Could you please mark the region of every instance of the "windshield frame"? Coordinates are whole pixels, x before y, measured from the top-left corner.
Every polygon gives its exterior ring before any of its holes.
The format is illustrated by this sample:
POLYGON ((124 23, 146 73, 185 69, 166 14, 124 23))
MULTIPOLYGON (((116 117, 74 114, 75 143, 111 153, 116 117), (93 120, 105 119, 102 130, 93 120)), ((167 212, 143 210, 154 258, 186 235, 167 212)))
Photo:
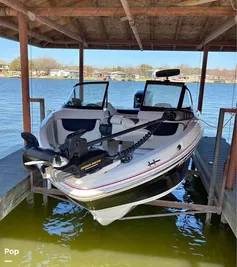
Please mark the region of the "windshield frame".
POLYGON ((160 107, 146 106, 144 105, 144 101, 148 86, 151 85, 157 84, 158 85, 174 86, 181 87, 180 97, 179 98, 177 107, 174 108, 177 109, 191 109, 191 104, 190 107, 182 108, 184 97, 185 93, 188 88, 186 87, 185 83, 181 82, 170 82, 169 80, 161 81, 147 80, 145 85, 144 92, 141 103, 140 110, 143 111, 164 111, 168 108, 160 107))
MULTIPOLYGON (((72 90, 69 96, 70 99, 70 95, 71 97, 73 93, 77 86, 79 91, 81 89, 79 88, 81 85, 94 84, 92 85, 101 84, 106 84, 105 89, 102 104, 103 105, 96 107, 98 106, 77 106, 69 105, 68 103, 68 99, 67 101, 63 106, 64 108, 81 109, 89 109, 102 110, 107 106, 108 98, 108 92, 109 82, 107 81, 91 81, 87 82, 80 82, 74 85, 72 90)), ((83 91, 84 93, 84 90, 83 91)))

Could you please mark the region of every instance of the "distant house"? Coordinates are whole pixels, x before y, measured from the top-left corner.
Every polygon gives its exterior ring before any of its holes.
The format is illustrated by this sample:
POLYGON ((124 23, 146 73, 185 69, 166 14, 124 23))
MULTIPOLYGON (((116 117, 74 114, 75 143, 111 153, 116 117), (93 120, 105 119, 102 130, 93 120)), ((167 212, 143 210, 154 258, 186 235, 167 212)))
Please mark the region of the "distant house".
POLYGON ((138 74, 132 74, 132 79, 135 79, 136 80, 140 78, 140 75, 138 74))
POLYGON ((110 75, 109 72, 104 72, 95 70, 92 74, 93 77, 98 78, 105 78, 109 76, 110 75))
POLYGON ((65 70, 65 72, 68 72, 68 77, 71 78, 79 78, 79 70, 65 70))
POLYGON ((0 61, 0 73, 6 72, 10 70, 9 69, 10 65, 7 63, 1 60, 0 61))
POLYGON ((61 70, 58 69, 50 69, 49 74, 49 76, 58 76, 58 72, 61 70))
POLYGON ((147 77, 153 80, 156 79, 156 72, 160 70, 161 69, 151 69, 153 70, 148 70, 147 76, 149 76, 147 77))
MULTIPOLYGON (((79 70, 72 70, 64 69, 66 70, 54 69, 50 69, 49 74, 51 76, 57 77, 74 78, 79 78, 79 70)), ((84 70, 84 76, 88 75, 87 74, 86 70, 85 72, 84 70)))
POLYGON ((119 78, 126 78, 127 74, 121 71, 113 71, 115 72, 110 72, 109 76, 112 78, 116 78, 114 79, 119 78))
POLYGON ((69 77, 69 71, 62 70, 58 69, 50 69, 49 74, 49 76, 60 77, 69 77))

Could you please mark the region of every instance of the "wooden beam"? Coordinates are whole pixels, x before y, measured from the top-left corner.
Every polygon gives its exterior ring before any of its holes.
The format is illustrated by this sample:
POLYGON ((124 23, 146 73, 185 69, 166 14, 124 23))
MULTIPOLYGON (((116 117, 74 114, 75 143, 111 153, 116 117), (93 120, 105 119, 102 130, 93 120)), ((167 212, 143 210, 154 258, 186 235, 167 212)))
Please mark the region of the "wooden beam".
POLYGON ((19 12, 18 17, 19 30, 20 48, 21 72, 22 90, 22 98, 23 118, 23 127, 25 132, 31 132, 31 124, 30 107, 30 103, 29 98, 30 100, 29 85, 29 77, 28 56, 28 29, 26 19, 24 14, 20 13, 19 12))
POLYGON ((237 24, 237 15, 229 19, 223 24, 218 28, 207 36, 206 37, 201 43, 198 47, 198 49, 201 49, 202 47, 218 37, 219 36, 237 24))
POLYGON ((198 109, 201 113, 202 110, 204 94, 205 83, 206 75, 207 64, 208 56, 208 46, 204 46, 203 58, 201 74, 200 85, 199 93, 198 104, 198 109))
POLYGON ((82 25, 79 21, 78 18, 71 18, 70 21, 76 28, 78 32, 83 39, 86 39, 86 37, 84 29, 82 25))
MULTIPOLYGON (((175 38, 173 39, 177 40, 178 39, 182 24, 182 17, 179 17, 176 27, 175 36, 175 38)), ((176 45, 174 45, 173 48, 174 51, 176 49, 176 45)))
POLYGON ((203 40, 204 37, 208 28, 210 27, 209 20, 209 18, 207 17, 203 25, 202 30, 200 36, 200 40, 203 40))
POLYGON ((136 27, 135 22, 132 15, 130 11, 130 8, 128 3, 127 0, 120 0, 123 7, 126 15, 128 19, 128 21, 133 32, 136 40, 141 51, 143 50, 143 49, 142 45, 141 40, 136 27))
POLYGON ((196 6, 202 4, 213 2, 218 1, 216 0, 183 0, 179 1, 174 5, 179 6, 183 6, 181 7, 190 6, 196 6))
MULTIPOLYGON (((201 42, 198 40, 142 40, 143 44, 146 45, 177 45, 192 46, 196 46, 201 42)), ((108 45, 106 44, 113 45, 135 45, 137 44, 136 40, 132 40, 114 39, 111 39, 107 40, 87 40, 88 44, 95 45, 108 45)), ((231 46, 235 47, 236 45, 236 41, 232 40, 234 41, 213 41, 208 45, 211 46, 222 46, 220 45, 227 46, 231 46)))
MULTIPOLYGON (((100 17, 99 20, 101 32, 102 32, 104 37, 102 38, 107 39, 108 39, 108 35, 107 33, 106 26, 102 17, 100 17)), ((92 3, 96 6, 94 7, 100 8, 98 2, 98 0, 93 0, 92 3)))
POLYGON ((176 27, 175 38, 176 41, 178 39, 182 24, 182 19, 181 16, 178 20, 176 27))
MULTIPOLYGON (((28 30, 27 33, 30 36, 35 38, 39 40, 45 40, 45 41, 53 43, 54 40, 51 38, 47 36, 45 36, 41 34, 34 31, 32 31, 28 30)), ((6 28, 13 30, 17 32, 19 31, 18 26, 18 25, 12 22, 0 18, 0 25, 6 28)))
MULTIPOLYGON (((215 17, 224 16, 234 16, 236 12, 230 7, 223 7, 218 6, 210 7, 197 7, 199 6, 191 7, 185 7, 163 6, 155 7, 130 7, 130 12, 133 17, 141 15, 150 16, 211 16, 215 17)), ((107 17, 114 16, 119 16, 123 17, 126 16, 124 9, 119 7, 62 7, 32 8, 29 7, 28 10, 33 13, 38 17, 58 17, 67 16, 78 17, 99 16, 103 16, 107 17)), ((0 8, 0 16, 17 16, 16 8, 6 8, 4 7, 0 8)), ((5 4, 9 0, 2 0, 1 2, 5 4)))
POLYGON ((150 17, 150 40, 154 40, 154 17, 150 17))
MULTIPOLYGON (((80 45, 79 58, 79 82, 82 83, 84 79, 84 49, 83 44, 80 45)), ((84 97, 83 90, 83 86, 80 86, 80 100, 83 101, 83 95, 84 97)))
MULTIPOLYGON (((44 24, 72 38, 73 39, 77 40, 79 42, 84 43, 85 46, 87 46, 87 43, 76 33, 66 28, 65 26, 58 24, 55 22, 49 19, 44 17, 40 17, 36 15, 31 11, 23 4, 22 3, 15 0, 0 0, 0 2, 16 10, 17 11, 22 13, 28 16, 29 19, 33 21, 36 20, 43 24, 44 24)), ((1 11, 0 13, 1 15, 1 11)))
MULTIPOLYGON (((149 51, 153 50, 156 51, 169 51, 173 50, 173 45, 155 45, 149 44, 151 45, 145 45, 143 42, 143 46, 144 50, 149 51), (153 49, 152 48, 153 45, 153 49)), ((121 45, 110 45, 110 50, 138 50, 139 48, 137 44, 133 45, 123 45, 119 44, 121 45)), ((196 46, 178 45, 176 47, 176 51, 190 51, 194 52, 198 50, 196 50, 196 46)), ((232 44, 229 46, 224 46, 222 50, 222 52, 236 52, 236 44, 234 47, 232 44)), ((49 43, 45 48, 64 49, 66 45, 60 44, 53 44, 49 43)), ((96 49, 100 50, 101 49, 108 49, 108 44, 103 44, 105 45, 100 44, 102 45, 90 45, 89 49, 93 49, 92 50, 96 49)), ((209 52, 219 52, 220 48, 220 46, 210 46, 209 48, 209 52)), ((78 44, 67 44, 67 48, 70 49, 78 49, 78 44)), ((39 45, 42 47, 41 43, 37 45, 39 45)))

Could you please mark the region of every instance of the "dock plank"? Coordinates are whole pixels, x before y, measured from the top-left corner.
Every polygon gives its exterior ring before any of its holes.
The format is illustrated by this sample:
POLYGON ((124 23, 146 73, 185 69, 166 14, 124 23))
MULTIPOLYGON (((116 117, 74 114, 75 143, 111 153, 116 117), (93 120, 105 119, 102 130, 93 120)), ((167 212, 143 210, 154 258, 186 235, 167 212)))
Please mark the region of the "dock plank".
MULTIPOLYGON (((214 155, 215 143, 216 137, 203 137, 198 146, 194 154, 193 155, 193 159, 195 164, 201 175, 202 181, 208 193, 212 174, 212 166, 211 162, 213 163, 214 159, 214 155)), ((236 220, 237 205, 236 200, 236 181, 237 177, 236 176, 234 189, 232 190, 225 189, 224 196, 223 209, 222 211, 225 218, 235 235, 237 237, 236 220)), ((229 153, 230 149, 230 144, 227 143, 225 139, 221 139, 220 154, 218 164, 218 168, 216 180, 215 189, 217 197, 221 196, 220 195, 221 186, 223 175, 224 165, 229 153)))
POLYGON ((30 191, 30 184, 29 173, 25 171, 22 164, 21 155, 22 151, 19 150, 7 156, 0 160, 0 219, 1 220, 6 216, 19 204, 29 195, 30 191))

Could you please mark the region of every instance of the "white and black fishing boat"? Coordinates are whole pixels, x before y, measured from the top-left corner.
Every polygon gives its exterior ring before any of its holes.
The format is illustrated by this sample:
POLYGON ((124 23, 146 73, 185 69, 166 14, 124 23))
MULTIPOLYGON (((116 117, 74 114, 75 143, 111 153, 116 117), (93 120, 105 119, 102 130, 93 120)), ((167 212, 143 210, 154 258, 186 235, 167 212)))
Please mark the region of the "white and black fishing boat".
POLYGON ((147 81, 144 90, 134 95, 134 108, 130 110, 122 110, 114 108, 108 101, 108 82, 87 82, 75 85, 69 99, 63 107, 49 114, 41 124, 39 132, 39 141, 31 133, 21 133, 26 143, 23 155, 23 161, 29 172, 39 169, 45 179, 49 179, 52 184, 74 201, 88 209, 96 220, 102 224, 106 225, 122 217, 136 206, 162 197, 173 191, 183 180, 187 172, 189 159, 202 136, 203 132, 202 126, 192 108, 192 98, 189 90, 183 82, 170 82, 167 77, 179 74, 179 70, 166 70, 157 72, 157 77, 165 77, 165 81, 147 81))

